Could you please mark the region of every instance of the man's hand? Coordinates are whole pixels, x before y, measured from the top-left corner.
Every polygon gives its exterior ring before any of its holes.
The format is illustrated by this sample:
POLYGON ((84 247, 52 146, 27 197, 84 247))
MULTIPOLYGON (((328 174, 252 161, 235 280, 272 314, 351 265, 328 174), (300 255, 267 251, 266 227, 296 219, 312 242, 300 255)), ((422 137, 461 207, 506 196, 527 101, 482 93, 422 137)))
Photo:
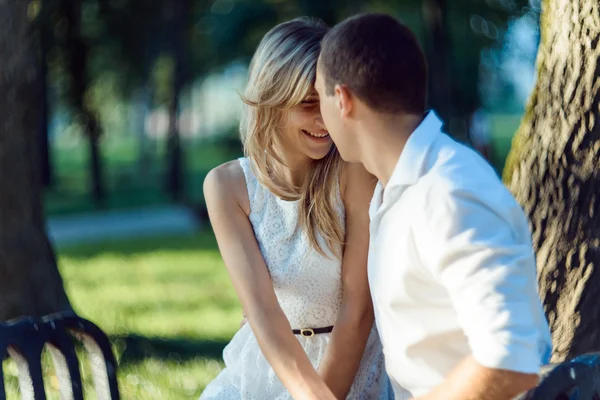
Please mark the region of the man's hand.
POLYGON ((443 383, 439 385, 426 395, 410 400, 510 400, 536 386, 539 380, 538 374, 526 374, 513 371, 489 368, 482 366, 471 357, 467 357, 446 379, 443 383))

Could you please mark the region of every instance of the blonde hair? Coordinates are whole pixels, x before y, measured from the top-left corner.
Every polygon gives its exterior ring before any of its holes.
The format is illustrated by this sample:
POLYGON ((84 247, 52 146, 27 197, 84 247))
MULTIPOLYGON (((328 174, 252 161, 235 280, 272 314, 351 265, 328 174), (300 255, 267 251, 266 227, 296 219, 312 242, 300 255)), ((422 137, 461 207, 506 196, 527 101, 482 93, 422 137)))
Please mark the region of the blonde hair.
POLYGON ((242 98, 245 104, 240 125, 240 129, 245 154, 249 159, 258 181, 276 195, 286 200, 300 200, 299 220, 301 228, 305 229, 311 245, 321 254, 327 256, 319 240, 320 236, 329 250, 337 257, 341 257, 344 234, 344 229, 336 210, 339 179, 343 163, 334 144, 324 159, 314 160, 308 174, 301 187, 286 185, 283 173, 287 165, 281 157, 277 148, 275 138, 288 110, 300 104, 313 91, 321 40, 329 29, 322 21, 303 17, 276 26, 265 35, 251 61, 247 86, 242 98))

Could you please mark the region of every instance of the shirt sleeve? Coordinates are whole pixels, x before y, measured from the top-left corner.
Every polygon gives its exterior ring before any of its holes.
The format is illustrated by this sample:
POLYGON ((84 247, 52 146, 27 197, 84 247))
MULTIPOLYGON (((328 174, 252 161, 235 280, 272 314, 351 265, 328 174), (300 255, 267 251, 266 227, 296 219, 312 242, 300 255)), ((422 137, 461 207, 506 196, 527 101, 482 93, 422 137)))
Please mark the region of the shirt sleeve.
POLYGON ((526 373, 538 373, 547 347, 548 328, 538 295, 535 261, 529 229, 523 212, 511 195, 500 196, 504 201, 492 196, 482 197, 471 191, 460 189, 431 190, 428 194, 420 224, 415 227, 415 238, 421 262, 445 288, 458 315, 459 322, 467 337, 474 359, 485 367, 503 369, 526 373))

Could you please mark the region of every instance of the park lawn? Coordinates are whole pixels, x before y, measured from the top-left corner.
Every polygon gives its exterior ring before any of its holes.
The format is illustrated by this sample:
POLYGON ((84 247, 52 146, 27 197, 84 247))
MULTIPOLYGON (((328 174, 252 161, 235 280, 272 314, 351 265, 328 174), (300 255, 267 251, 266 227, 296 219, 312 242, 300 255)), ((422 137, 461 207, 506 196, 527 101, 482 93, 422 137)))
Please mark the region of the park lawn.
MULTIPOLYGON (((110 336, 119 364, 119 384, 123 399, 150 399, 173 400, 198 398, 207 383, 214 378, 222 367, 221 354, 223 348, 238 328, 241 316, 241 309, 210 231, 191 237, 174 237, 125 241, 58 249, 60 269, 72 304, 78 313, 99 325, 110 336)), ((49 399, 58 399, 57 382, 49 357, 45 356, 46 384, 49 399)), ((12 362, 6 361, 4 365, 9 399, 16 398, 17 372, 12 362)), ((91 377, 85 364, 82 373, 86 382, 86 390, 91 393, 91 377)))

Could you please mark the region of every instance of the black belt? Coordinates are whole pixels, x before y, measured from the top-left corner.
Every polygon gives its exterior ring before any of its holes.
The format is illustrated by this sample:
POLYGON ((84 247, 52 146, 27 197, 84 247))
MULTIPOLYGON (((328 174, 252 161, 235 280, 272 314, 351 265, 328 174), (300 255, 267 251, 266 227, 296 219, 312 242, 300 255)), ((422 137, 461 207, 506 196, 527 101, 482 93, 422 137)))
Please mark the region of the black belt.
POLYGON ((311 337, 317 334, 329 333, 333 331, 334 326, 327 326, 329 327, 317 328, 313 328, 293 329, 292 332, 296 335, 300 335, 304 337, 311 337))

